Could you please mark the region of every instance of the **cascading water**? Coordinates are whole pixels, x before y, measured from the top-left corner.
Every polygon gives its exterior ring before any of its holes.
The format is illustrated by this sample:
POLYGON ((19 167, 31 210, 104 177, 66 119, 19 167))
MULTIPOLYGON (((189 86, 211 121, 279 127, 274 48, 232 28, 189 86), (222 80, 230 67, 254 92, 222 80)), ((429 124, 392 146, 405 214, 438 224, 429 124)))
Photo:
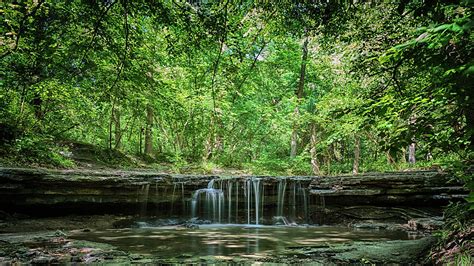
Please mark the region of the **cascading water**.
POLYGON ((149 192, 150 184, 145 184, 140 187, 140 190, 137 191, 137 201, 138 199, 141 203, 142 201, 140 208, 140 216, 145 216, 147 211, 148 196, 149 192))
POLYGON ((219 223, 256 224, 279 224, 292 225, 298 223, 307 223, 308 213, 308 196, 304 185, 298 180, 293 180, 282 178, 278 180, 266 181, 260 178, 251 177, 244 179, 240 178, 226 179, 214 179, 209 182, 207 188, 199 189, 194 192, 191 201, 191 214, 193 219, 201 219, 219 223))
POLYGON ((284 198, 287 184, 286 179, 281 179, 278 183, 278 196, 277 211, 277 215, 275 216, 282 216, 283 214, 283 209, 285 197, 284 198))
POLYGON ((204 204, 204 211, 207 219, 221 223, 222 216, 224 204, 224 194, 222 189, 213 189, 214 184, 214 180, 211 180, 208 185, 208 187, 204 189, 200 189, 195 191, 192 197, 191 207, 192 213, 192 217, 196 217, 197 211, 199 206, 198 205, 200 197, 204 194, 205 195, 204 204))

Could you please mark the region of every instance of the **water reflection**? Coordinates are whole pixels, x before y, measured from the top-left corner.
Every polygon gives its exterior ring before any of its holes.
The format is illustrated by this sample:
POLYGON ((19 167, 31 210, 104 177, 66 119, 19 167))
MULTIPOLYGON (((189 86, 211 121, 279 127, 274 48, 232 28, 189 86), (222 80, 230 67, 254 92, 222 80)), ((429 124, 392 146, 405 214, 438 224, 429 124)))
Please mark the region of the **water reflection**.
POLYGON ((343 243, 352 241, 397 240, 410 238, 406 232, 382 230, 352 230, 348 228, 336 227, 298 227, 264 226, 245 227, 234 225, 203 225, 198 229, 191 229, 169 226, 165 227, 122 229, 86 232, 77 232, 71 238, 76 239, 98 242, 103 242, 111 244, 123 250, 135 253, 148 254, 164 257, 173 257, 185 254, 195 256, 204 256, 208 255, 221 256, 230 256, 234 255, 245 256, 257 256, 296 246, 317 246, 323 244, 343 243))

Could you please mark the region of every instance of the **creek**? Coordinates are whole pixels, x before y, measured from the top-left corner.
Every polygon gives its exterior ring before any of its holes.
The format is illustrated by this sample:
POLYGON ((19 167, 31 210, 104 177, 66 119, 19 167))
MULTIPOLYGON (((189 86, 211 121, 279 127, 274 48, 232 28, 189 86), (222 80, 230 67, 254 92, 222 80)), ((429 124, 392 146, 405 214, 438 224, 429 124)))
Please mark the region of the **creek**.
POLYGON ((237 224, 208 224, 199 226, 199 228, 189 228, 170 226, 99 230, 88 232, 79 232, 71 235, 71 238, 111 244, 119 248, 130 252, 167 258, 179 256, 262 256, 275 255, 293 247, 306 248, 346 243, 354 241, 379 241, 415 239, 417 236, 410 236, 407 232, 387 230, 360 230, 344 227, 322 226, 267 226, 257 225, 245 226, 237 224))
POLYGON ((403 263, 420 262, 433 242, 428 231, 438 228, 443 223, 439 215, 449 201, 463 200, 469 192, 459 183, 452 183, 449 175, 435 171, 373 173, 354 176, 311 177, 299 176, 288 177, 266 176, 237 176, 233 177, 161 174, 148 171, 89 171, 81 170, 67 171, 9 168, 0 168, 0 234, 0 263, 32 262, 36 259, 42 262, 92 262, 195 263, 204 260, 208 262, 246 262, 314 263, 342 263, 370 261, 376 263, 403 263))

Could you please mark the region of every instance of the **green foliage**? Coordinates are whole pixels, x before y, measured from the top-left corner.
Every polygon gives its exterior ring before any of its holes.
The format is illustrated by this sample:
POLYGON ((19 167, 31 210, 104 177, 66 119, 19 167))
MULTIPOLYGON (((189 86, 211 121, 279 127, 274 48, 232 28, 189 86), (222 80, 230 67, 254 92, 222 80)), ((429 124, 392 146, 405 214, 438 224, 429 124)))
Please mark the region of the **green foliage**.
POLYGON ((469 229, 472 223, 473 213, 469 208, 469 207, 466 203, 462 203, 456 202, 458 203, 451 203, 445 210, 444 215, 444 219, 445 223, 444 227, 450 231, 463 231, 469 229))
POLYGON ((62 168, 69 168, 75 166, 74 162, 70 159, 64 156, 68 151, 66 147, 59 147, 52 142, 52 139, 41 136, 28 135, 16 140, 14 142, 0 146, 4 150, 2 156, 7 159, 5 163, 16 165, 23 165, 52 166, 62 168))
POLYGON ((275 159, 271 158, 259 158, 251 163, 251 164, 246 165, 246 169, 248 167, 251 171, 252 173, 256 173, 264 175, 277 175, 285 172, 289 167, 289 165, 288 160, 275 159))
POLYGON ((473 210, 470 210, 468 204, 456 202, 458 203, 452 203, 448 206, 446 208, 444 212, 444 224, 442 229, 436 233, 439 238, 433 253, 433 257, 438 257, 438 262, 459 265, 472 265, 472 255, 471 238, 474 214, 473 210))
POLYGON ((193 164, 206 173, 217 168, 247 169, 260 174, 312 174, 311 161, 319 163, 322 174, 351 173, 356 160, 360 165, 359 171, 387 171, 411 168, 427 168, 445 162, 471 163, 467 155, 473 144, 472 89, 472 9, 466 2, 454 3, 441 2, 437 5, 416 1, 344 4, 333 2, 290 3, 170 1, 155 3, 140 1, 46 1, 3 1, 0 11, 3 20, 0 26, 0 140, 17 156, 25 155, 42 164, 67 165, 68 161, 56 156, 62 148, 57 143, 65 139, 93 145, 97 150, 89 155, 102 165, 132 167, 138 164, 128 154, 139 155, 136 160, 154 166, 170 165, 173 171, 184 171, 193 164), (302 73, 302 46, 307 38, 308 50, 302 95, 296 94, 302 73), (407 146, 416 142, 416 163, 406 163, 407 146), (290 159, 290 145, 293 130, 297 138, 297 157, 290 159), (148 138, 153 143, 153 151, 145 155, 143 149, 148 138), (360 159, 356 159, 356 139, 360 140, 360 159), (152 110, 153 116, 148 122, 147 110, 152 110))

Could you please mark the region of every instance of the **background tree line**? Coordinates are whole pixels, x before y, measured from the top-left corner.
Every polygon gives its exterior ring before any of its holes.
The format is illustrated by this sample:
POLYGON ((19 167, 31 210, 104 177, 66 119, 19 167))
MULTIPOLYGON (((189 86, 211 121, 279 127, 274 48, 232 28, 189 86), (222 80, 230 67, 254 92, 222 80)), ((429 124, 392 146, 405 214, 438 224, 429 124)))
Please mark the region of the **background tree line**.
POLYGON ((150 0, 66 1, 2 1, 0 9, 1 21, 0 54, 0 128, 3 156, 16 156, 26 162, 37 160, 60 165, 64 159, 58 152, 65 148, 59 144, 65 141, 90 143, 104 148, 147 157, 151 160, 179 165, 205 162, 225 167, 247 169, 257 173, 327 174, 420 167, 451 163, 468 165, 472 158, 474 112, 473 108, 472 1, 443 1, 425 2, 404 0, 387 3, 313 1, 302 3, 281 3, 245 1, 154 1, 150 0))

